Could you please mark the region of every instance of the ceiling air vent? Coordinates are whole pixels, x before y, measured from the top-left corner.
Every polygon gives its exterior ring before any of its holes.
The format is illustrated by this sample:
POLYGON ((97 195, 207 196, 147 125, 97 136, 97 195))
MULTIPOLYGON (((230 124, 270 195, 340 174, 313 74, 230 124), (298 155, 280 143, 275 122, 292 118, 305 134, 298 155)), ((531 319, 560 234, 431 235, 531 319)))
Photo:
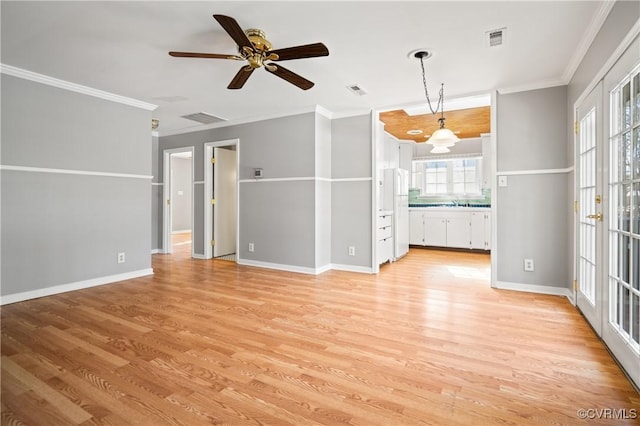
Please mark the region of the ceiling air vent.
POLYGON ((200 113, 195 113, 182 116, 180 117, 190 120, 198 122, 204 124, 209 124, 221 122, 226 120, 222 118, 214 116, 210 114, 203 112, 198 112, 200 113))
POLYGON ((502 45, 505 43, 506 33, 506 28, 501 28, 499 29, 491 30, 486 32, 486 46, 491 48, 492 47, 497 47, 502 45))
POLYGON ((351 85, 347 86, 347 89, 351 91, 353 93, 359 96, 362 96, 367 94, 367 92, 360 86, 356 84, 351 85))

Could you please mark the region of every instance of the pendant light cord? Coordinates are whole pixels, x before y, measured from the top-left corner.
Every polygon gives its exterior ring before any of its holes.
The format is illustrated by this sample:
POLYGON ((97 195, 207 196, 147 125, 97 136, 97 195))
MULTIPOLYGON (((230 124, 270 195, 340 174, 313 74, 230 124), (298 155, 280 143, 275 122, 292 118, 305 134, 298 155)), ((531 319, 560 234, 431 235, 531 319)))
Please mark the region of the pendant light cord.
POLYGON ((443 105, 443 88, 444 84, 442 84, 439 94, 439 98, 435 110, 433 108, 429 97, 426 79, 424 64, 424 57, 420 55, 420 60, 422 73, 423 83, 428 106, 430 110, 433 115, 437 114, 438 110, 442 109, 442 115, 439 121, 441 120, 441 127, 443 127, 444 116, 443 105))

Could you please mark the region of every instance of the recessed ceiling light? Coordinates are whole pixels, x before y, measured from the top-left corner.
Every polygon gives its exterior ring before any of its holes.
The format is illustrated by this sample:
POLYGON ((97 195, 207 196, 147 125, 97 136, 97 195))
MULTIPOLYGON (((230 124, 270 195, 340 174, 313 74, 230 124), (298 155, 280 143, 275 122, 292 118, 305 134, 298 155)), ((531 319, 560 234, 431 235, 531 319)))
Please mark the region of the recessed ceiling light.
POLYGON ((423 131, 418 129, 413 129, 406 132, 406 133, 410 135, 418 135, 423 133, 423 131))

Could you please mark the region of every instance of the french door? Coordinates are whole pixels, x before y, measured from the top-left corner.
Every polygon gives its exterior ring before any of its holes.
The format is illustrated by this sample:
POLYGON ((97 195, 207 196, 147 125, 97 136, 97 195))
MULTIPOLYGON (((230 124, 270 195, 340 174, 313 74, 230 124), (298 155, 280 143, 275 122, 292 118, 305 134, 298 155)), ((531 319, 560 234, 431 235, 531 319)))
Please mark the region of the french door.
MULTIPOLYGON (((589 322, 636 385, 640 386, 640 62, 634 49, 630 48, 609 71, 598 85, 576 108, 578 135, 576 139, 576 191, 577 197, 576 244, 576 304, 589 322)), ((631 46, 640 48, 640 42, 637 38, 631 46)))
POLYGON ((624 69, 611 77, 616 84, 608 92, 610 107, 608 146, 609 155, 608 168, 609 217, 607 223, 608 272, 605 277, 608 302, 605 306, 602 338, 636 384, 640 386, 640 65, 635 55, 635 66, 624 69))
POLYGON ((598 334, 601 336, 603 308, 603 289, 601 283, 603 264, 602 196, 603 180, 603 173, 601 165, 603 161, 602 102, 602 83, 600 83, 577 108, 577 168, 576 173, 578 186, 577 191, 578 200, 576 209, 578 217, 577 221, 576 270, 577 283, 576 300, 577 305, 598 334))

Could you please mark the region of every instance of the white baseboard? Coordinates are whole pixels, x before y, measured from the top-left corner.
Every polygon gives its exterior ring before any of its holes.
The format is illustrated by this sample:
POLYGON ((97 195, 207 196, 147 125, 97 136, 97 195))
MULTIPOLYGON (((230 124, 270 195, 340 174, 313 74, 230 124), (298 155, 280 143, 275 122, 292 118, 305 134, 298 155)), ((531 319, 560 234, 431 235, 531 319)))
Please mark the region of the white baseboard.
POLYGON ((204 254, 192 253, 192 258, 203 260, 206 260, 207 258, 204 254))
POLYGON ((108 284, 120 281, 132 279, 150 275, 153 275, 153 269, 149 268, 130 272, 101 277, 40 289, 7 295, 0 297, 0 305, 3 305, 46 296, 77 290, 108 284))
POLYGON ((301 273, 314 275, 318 275, 331 270, 336 270, 363 273, 373 273, 373 269, 369 267, 356 266, 352 265, 333 264, 329 264, 316 268, 312 268, 290 265, 278 264, 266 262, 244 259, 238 258, 236 263, 240 265, 252 266, 284 271, 301 273))
POLYGON ((159 254, 164 252, 162 251, 164 250, 156 248, 158 249, 153 249, 151 250, 151 254, 159 254))
POLYGON ((370 274, 374 273, 373 268, 369 267, 351 265, 337 264, 331 264, 331 268, 329 269, 335 270, 351 272, 364 273, 370 274))
POLYGON ((324 268, 315 268, 296 266, 294 265, 278 264, 267 262, 258 261, 246 259, 237 258, 236 263, 240 265, 260 267, 265 268, 299 273, 316 275, 322 272, 325 272, 324 268))
POLYGON ((543 294, 562 296, 567 297, 573 304, 573 294, 569 288, 557 286, 545 286, 528 284, 497 281, 493 287, 499 289, 510 290, 543 294))

